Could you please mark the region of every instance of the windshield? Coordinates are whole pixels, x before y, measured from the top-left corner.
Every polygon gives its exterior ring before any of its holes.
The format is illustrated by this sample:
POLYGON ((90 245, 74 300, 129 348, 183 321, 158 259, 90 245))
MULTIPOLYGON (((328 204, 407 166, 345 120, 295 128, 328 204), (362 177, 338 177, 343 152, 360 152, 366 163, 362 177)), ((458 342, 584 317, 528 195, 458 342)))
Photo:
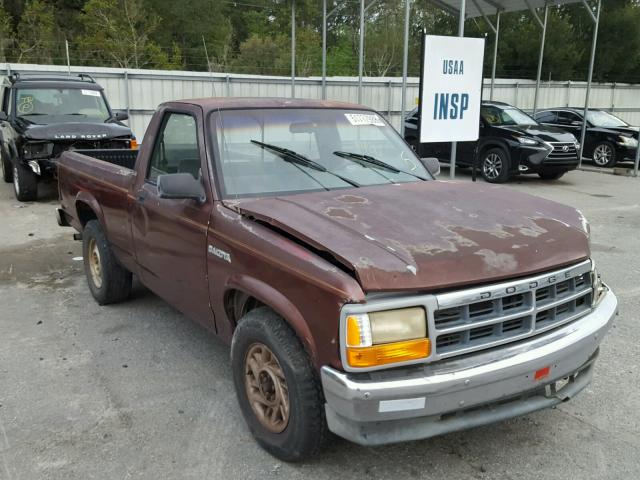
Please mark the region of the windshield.
POLYGON ((359 187, 363 186, 421 181, 432 178, 415 154, 385 120, 374 112, 336 109, 293 109, 225 110, 212 116, 218 153, 216 166, 224 197, 262 196, 359 187))
POLYGON ((531 117, 522 111, 514 107, 510 107, 502 108, 494 106, 481 106, 481 115, 483 120, 488 124, 492 126, 503 126, 526 125, 538 125, 538 123, 531 117))
POLYGON ((612 114, 602 111, 588 111, 587 116, 587 120, 593 125, 597 127, 625 127, 629 125, 625 122, 612 114))
POLYGON ((16 115, 33 123, 39 123, 43 124, 50 123, 87 121, 92 122, 105 122, 109 117, 109 111, 102 95, 99 90, 56 88, 36 88, 24 89, 17 89, 16 98, 16 115))

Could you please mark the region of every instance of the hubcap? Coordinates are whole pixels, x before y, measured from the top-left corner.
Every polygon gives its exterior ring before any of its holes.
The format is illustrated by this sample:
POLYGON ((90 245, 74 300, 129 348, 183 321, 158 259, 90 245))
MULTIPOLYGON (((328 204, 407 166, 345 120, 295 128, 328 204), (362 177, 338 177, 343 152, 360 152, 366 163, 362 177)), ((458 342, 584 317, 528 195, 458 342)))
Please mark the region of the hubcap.
POLYGON ((607 145, 598 145, 594 151, 593 155, 593 159, 596 164, 602 166, 606 165, 611 159, 613 154, 611 147, 607 145))
POLYGON ((483 163, 483 173, 485 177, 492 180, 498 178, 502 170, 502 161, 499 155, 495 153, 490 153, 485 159, 483 163))
POLYGON ((96 288, 101 288, 102 283, 101 270, 101 262, 100 255, 96 240, 92 237, 89 242, 88 253, 88 259, 92 281, 96 288))
POLYGON ((272 433, 281 433, 286 427, 289 420, 289 402, 288 389, 284 373, 276 357, 268 347, 260 343, 255 343, 249 349, 245 358, 245 386, 248 399, 254 413, 262 425, 272 433))

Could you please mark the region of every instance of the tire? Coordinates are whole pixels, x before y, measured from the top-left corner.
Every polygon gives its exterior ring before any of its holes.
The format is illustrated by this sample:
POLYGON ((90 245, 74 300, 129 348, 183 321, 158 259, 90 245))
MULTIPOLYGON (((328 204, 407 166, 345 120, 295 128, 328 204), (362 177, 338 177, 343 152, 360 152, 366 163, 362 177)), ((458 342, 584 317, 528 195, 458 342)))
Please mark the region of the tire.
POLYGON ((508 155, 502 148, 495 147, 484 151, 480 157, 480 164, 479 166, 481 174, 485 180, 490 183, 505 183, 509 178, 509 171, 510 163, 508 155))
POLYGON ((90 291, 98 304, 103 305, 119 302, 127 299, 130 293, 132 284, 132 274, 120 265, 113 254, 106 237, 100 224, 97 220, 91 220, 85 226, 83 232, 83 253, 85 273, 90 291))
POLYGON ((548 180, 557 180, 561 178, 566 172, 564 171, 560 171, 562 172, 539 172, 538 175, 539 175, 541 179, 548 180))
POLYGON ((617 163, 616 155, 616 151, 614 145, 610 142, 605 141, 597 143, 594 149, 592 155, 592 160, 596 166, 603 167, 612 167, 617 163))
POLYGON ((231 362, 235 388, 243 416, 252 434, 261 447, 274 456, 286 462, 300 461, 318 452, 323 444, 327 435, 327 428, 324 411, 324 401, 318 377, 303 347, 293 331, 280 316, 266 306, 249 311, 240 321, 234 333, 231 348, 231 362), (259 398, 280 406, 275 410, 262 403, 249 400, 249 389, 254 391, 252 398, 259 398), (274 410, 278 419, 272 421, 266 418, 274 410), (250 368, 249 358, 253 359, 254 368, 250 368), (285 419, 285 404, 288 404, 288 414, 285 419), (284 385, 279 378, 284 375, 284 385), (272 373, 280 368, 278 375, 272 373), (265 415, 260 419, 260 410, 265 415), (265 357, 271 361, 264 362, 265 357))
POLYGON ((12 176, 14 188, 14 193, 17 200, 22 202, 35 201, 37 198, 37 188, 38 180, 36 174, 29 168, 17 163, 13 164, 13 171, 12 176))
POLYGON ((0 172, 5 183, 11 183, 13 180, 13 170, 11 162, 7 159, 5 157, 2 152, 0 148, 0 172))

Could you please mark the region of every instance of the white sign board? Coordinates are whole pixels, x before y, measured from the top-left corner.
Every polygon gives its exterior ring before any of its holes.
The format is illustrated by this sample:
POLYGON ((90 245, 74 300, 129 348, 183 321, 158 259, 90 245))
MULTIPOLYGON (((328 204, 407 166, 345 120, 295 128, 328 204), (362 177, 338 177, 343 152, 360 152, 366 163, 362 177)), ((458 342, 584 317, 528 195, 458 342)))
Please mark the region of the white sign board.
POLYGON ((482 79, 484 48, 484 39, 425 35, 421 100, 420 143, 436 142, 473 141, 478 140, 479 130, 479 120, 482 90, 482 79))

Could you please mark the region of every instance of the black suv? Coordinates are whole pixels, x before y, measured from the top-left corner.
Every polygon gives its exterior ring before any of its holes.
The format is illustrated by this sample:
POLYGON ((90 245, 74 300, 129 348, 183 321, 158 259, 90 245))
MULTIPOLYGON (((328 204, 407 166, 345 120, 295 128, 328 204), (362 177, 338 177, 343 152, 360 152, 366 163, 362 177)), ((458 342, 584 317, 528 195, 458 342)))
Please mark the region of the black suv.
MULTIPOLYGON (((479 140, 475 142, 458 142, 456 153, 456 164, 463 167, 477 166, 485 180, 492 183, 503 183, 516 174, 537 173, 542 179, 558 179, 567 171, 575 169, 578 164, 577 148, 578 143, 574 135, 563 131, 557 128, 540 125, 530 116, 513 106, 499 102, 482 102, 479 140)), ((414 147, 420 157, 435 157, 444 162, 450 162, 451 143, 427 143, 419 144, 418 119, 417 107, 407 117, 405 123, 405 140, 414 147)))
MULTIPOLYGON (((605 111, 597 109, 589 109, 587 113, 587 126, 583 156, 592 160, 599 167, 613 167, 617 162, 629 159, 635 159, 638 142, 638 127, 631 126, 619 118, 605 111)), ((538 111, 534 117, 542 124, 557 127, 574 134, 580 139, 584 113, 584 109, 574 108, 554 108, 538 111)))
POLYGON ((3 179, 7 182, 13 182, 16 199, 23 201, 36 200, 38 181, 53 178, 56 174, 56 161, 63 150, 74 149, 136 148, 136 141, 130 129, 121 122, 129 117, 125 112, 112 112, 104 95, 103 88, 87 75, 72 77, 21 76, 17 73, 5 78, 0 86, 1 109, 0 114, 0 168, 3 179))

